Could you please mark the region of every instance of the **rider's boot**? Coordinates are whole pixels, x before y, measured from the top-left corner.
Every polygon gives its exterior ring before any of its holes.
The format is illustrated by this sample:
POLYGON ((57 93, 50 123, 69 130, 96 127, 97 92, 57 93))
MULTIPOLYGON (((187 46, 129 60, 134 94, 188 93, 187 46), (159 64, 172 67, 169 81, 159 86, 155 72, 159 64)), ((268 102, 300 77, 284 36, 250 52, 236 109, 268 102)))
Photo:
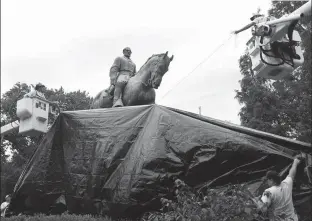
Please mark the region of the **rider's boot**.
POLYGON ((122 99, 122 94, 123 84, 119 83, 117 83, 115 87, 113 102, 113 106, 111 107, 122 107, 124 106, 121 97, 122 99))

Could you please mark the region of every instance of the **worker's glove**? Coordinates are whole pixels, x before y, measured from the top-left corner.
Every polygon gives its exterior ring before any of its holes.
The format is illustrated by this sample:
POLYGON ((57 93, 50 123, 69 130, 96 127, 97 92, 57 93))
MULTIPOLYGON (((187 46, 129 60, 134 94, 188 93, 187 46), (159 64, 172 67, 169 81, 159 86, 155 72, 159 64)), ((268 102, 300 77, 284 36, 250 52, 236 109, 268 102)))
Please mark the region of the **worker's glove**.
POLYGON ((306 157, 304 153, 299 153, 301 154, 296 155, 294 159, 298 159, 300 161, 304 160, 306 157))

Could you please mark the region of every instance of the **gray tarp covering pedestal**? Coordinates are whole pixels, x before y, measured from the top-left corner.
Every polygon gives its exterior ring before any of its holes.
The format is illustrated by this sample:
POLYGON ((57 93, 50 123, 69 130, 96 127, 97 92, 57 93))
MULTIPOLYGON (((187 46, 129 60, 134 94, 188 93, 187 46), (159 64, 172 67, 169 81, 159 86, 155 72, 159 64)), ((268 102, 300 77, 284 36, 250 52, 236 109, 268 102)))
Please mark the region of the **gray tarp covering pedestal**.
MULTIPOLYGON (((211 186, 220 186, 231 183, 235 184, 253 181, 259 181, 265 174, 268 169, 274 169, 278 171, 287 171, 292 162, 292 157, 299 151, 311 154, 312 150, 310 145, 292 140, 230 124, 183 111, 157 105, 138 106, 118 108, 63 112, 43 139, 21 176, 15 187, 10 209, 17 213, 23 211, 48 212, 54 201, 61 195, 65 195, 68 211, 76 213, 97 213, 96 204, 103 201, 111 215, 137 215, 139 209, 144 209, 157 204, 158 198, 169 193, 172 186, 172 177, 179 177, 192 186, 200 186, 205 183, 211 186)), ((304 183, 311 188, 303 190, 297 188, 297 192, 301 194, 300 200, 310 196, 311 201, 312 188, 305 173, 298 172, 297 183, 304 183)))

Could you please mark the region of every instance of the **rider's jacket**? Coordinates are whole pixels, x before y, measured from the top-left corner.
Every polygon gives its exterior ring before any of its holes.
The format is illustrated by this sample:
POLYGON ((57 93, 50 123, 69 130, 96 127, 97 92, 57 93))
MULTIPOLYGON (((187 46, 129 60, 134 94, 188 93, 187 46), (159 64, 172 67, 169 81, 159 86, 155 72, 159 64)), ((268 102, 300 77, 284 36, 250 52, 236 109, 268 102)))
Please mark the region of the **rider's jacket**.
POLYGON ((110 76, 112 85, 113 84, 115 83, 118 76, 123 75, 133 76, 136 72, 136 66, 131 59, 124 56, 122 57, 117 57, 114 62, 110 70, 110 76))

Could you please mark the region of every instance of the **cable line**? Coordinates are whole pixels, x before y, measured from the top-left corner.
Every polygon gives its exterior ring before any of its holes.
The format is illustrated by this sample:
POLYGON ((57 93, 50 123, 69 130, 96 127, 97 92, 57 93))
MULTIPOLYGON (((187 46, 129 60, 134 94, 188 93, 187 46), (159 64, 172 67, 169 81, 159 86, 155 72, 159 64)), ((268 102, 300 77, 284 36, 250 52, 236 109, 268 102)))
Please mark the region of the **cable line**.
POLYGON ((229 38, 226 40, 220 45, 206 58, 200 63, 190 72, 175 85, 167 92, 162 96, 161 100, 173 90, 177 86, 191 74, 200 66, 204 63, 213 55, 223 46, 231 39, 233 35, 231 34, 229 38))

